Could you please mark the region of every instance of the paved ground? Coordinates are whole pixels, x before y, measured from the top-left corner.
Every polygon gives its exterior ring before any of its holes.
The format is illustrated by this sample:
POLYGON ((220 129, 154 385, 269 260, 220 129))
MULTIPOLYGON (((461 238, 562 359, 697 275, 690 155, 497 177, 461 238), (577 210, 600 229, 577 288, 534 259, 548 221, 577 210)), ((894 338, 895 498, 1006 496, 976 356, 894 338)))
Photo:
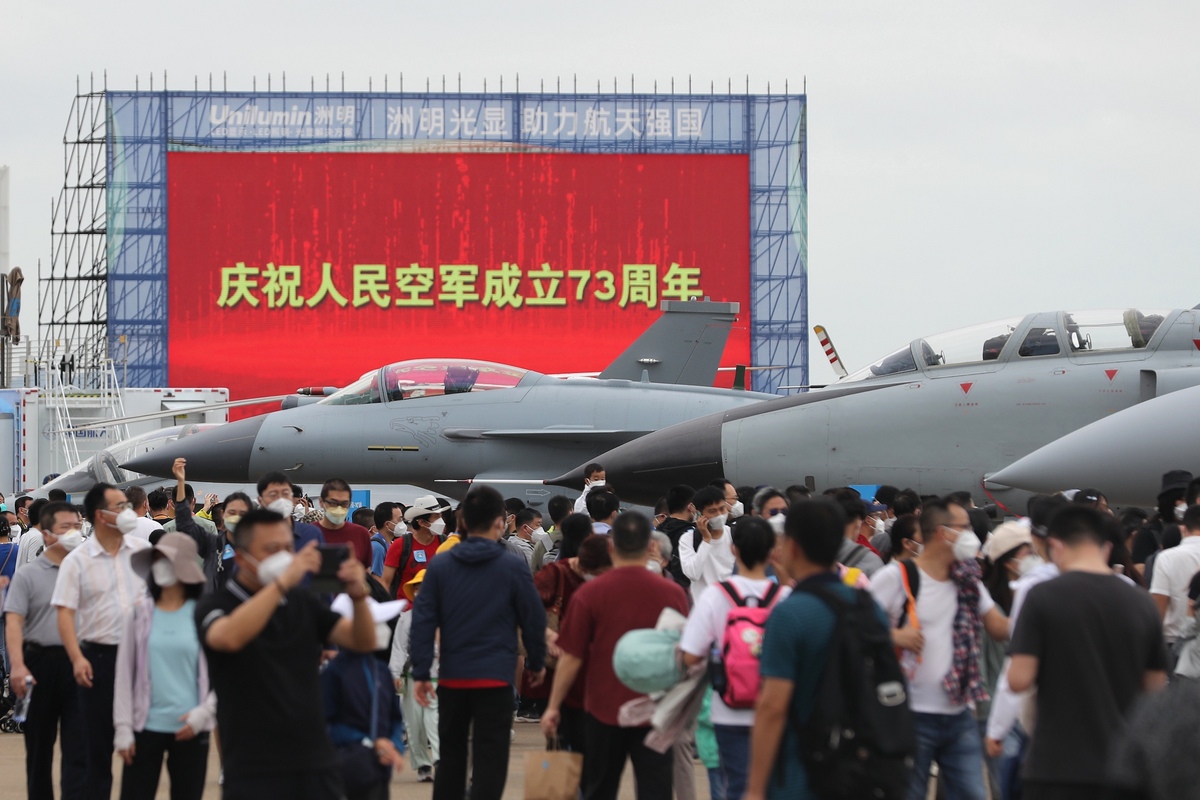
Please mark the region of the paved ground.
MULTIPOLYGON (((26 797, 24 778, 24 740, 19 734, 0 734, 0 797, 4 800, 22 800, 26 797)), ((517 738, 512 749, 505 798, 522 798, 524 783, 524 765, 526 754, 544 748, 544 742, 537 724, 517 723, 517 738)), ((417 784, 415 772, 407 770, 394 777, 391 796, 394 800, 422 800, 432 796, 432 784, 417 784)), ((210 755, 208 779, 204 800, 220 800, 220 791, 217 783, 218 763, 214 748, 210 755)), ((703 767, 696 765, 697 800, 708 800, 707 777, 703 767)), ((626 768, 620 796, 623 800, 632 800, 634 794, 630 770, 626 768)), ((120 761, 114 760, 115 787, 113 793, 115 799, 119 794, 120 761)), ((157 796, 162 800, 169 800, 165 773, 157 796)))

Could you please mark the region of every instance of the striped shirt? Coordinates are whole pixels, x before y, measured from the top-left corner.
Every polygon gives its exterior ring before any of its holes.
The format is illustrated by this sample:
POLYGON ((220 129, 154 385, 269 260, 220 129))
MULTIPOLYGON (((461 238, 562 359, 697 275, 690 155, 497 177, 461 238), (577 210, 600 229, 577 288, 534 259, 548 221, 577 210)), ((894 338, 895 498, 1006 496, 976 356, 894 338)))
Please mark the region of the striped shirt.
POLYGON ((114 556, 106 552, 96 537, 92 536, 63 559, 51 603, 57 607, 76 610, 75 627, 78 641, 109 645, 119 645, 124 620, 147 591, 145 581, 133 572, 130 562, 131 553, 150 547, 149 541, 123 535, 118 552, 114 556))

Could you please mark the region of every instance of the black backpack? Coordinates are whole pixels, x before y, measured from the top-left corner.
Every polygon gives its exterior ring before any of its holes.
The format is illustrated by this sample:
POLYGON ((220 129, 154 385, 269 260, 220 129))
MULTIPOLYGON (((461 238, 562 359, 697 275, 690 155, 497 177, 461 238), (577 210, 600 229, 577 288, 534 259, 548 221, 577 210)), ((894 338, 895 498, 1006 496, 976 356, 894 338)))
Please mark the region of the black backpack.
POLYGON ((907 794, 916 743, 914 722, 908 703, 907 686, 886 625, 880 620, 875 602, 867 591, 856 590, 853 602, 845 601, 829 588, 811 583, 796 588, 819 597, 836 614, 836 621, 810 720, 799 726, 801 754, 811 788, 821 800, 903 799, 907 794))

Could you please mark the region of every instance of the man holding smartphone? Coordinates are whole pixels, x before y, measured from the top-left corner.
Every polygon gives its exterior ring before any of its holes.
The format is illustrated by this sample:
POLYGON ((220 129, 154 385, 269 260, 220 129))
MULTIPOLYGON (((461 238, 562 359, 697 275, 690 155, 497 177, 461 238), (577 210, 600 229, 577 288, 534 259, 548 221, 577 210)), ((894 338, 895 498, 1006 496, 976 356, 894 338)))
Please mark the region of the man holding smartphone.
POLYGON ((366 653, 375 650, 375 624, 366 602, 367 590, 364 568, 357 558, 347 557, 336 574, 353 603, 353 618, 344 618, 327 608, 302 582, 321 567, 322 556, 315 541, 296 552, 292 530, 284 516, 265 508, 246 513, 233 532, 238 570, 223 588, 201 599, 195 617, 218 702, 218 722, 224 747, 224 799, 286 797, 301 800, 332 800, 343 796, 339 757, 327 735, 319 685, 317 666, 324 644, 366 653))

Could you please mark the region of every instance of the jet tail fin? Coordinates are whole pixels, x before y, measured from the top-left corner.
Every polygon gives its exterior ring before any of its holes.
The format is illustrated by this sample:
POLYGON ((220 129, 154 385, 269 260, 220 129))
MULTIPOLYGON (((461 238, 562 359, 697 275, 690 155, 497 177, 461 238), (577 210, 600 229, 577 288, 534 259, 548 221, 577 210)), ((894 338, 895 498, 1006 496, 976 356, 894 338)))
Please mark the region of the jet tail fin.
POLYGON ((668 301, 662 303, 663 315, 620 355, 599 374, 599 379, 625 379, 639 382, 645 372, 652 383, 713 386, 732 324, 739 310, 739 303, 700 301, 668 301))

